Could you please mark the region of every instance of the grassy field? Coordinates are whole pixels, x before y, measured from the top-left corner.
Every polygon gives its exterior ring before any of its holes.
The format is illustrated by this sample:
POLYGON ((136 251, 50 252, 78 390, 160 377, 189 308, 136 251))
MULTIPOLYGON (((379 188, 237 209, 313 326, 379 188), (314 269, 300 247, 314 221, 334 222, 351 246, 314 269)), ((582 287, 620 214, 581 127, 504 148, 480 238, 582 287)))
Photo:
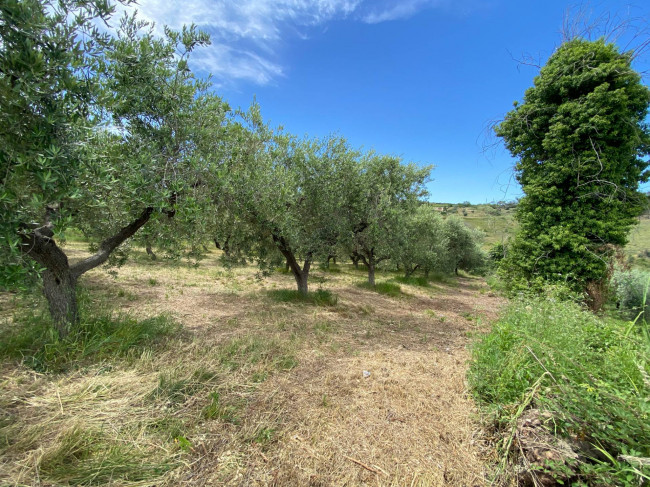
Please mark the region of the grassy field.
MULTIPOLYGON (((488 464, 495 452, 487 446, 465 384, 469 338, 495 319, 504 301, 491 293, 482 280, 468 277, 435 282, 399 281, 394 273, 379 273, 377 291, 362 286, 366 273, 344 264, 329 272, 315 270, 310 283, 314 292, 308 300, 295 299, 293 276, 281 273, 260 281, 253 267, 223 269, 213 253, 197 267, 149 260, 144 252, 136 252, 134 258, 113 277, 103 270, 92 271, 82 279, 86 327, 68 340, 47 339, 40 298, 23 298, 7 294, 0 295, 1 346, 0 405, 0 485, 139 485, 315 486, 336 485, 425 486, 440 485, 473 486, 489 484, 488 464)), ((74 259, 84 255, 83 244, 69 243, 74 259)))
POLYGON ((640 219, 639 224, 632 231, 630 235, 630 240, 625 250, 632 262, 635 266, 650 270, 650 216, 645 216, 640 219))

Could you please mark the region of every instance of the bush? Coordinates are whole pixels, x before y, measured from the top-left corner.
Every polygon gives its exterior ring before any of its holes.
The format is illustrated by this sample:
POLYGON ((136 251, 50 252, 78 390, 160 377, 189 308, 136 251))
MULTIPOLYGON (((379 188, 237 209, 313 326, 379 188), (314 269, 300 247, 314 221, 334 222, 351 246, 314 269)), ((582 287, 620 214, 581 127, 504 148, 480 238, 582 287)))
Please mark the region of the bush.
POLYGON ((612 278, 612 286, 619 308, 626 318, 634 320, 638 316, 640 320, 650 321, 650 299, 646 299, 650 285, 650 272, 636 269, 630 271, 616 270, 612 278))
MULTIPOLYGON (((512 425, 514 412, 525 406, 525 397, 532 398, 531 405, 552 414, 557 434, 570 439, 585 441, 600 449, 612 460, 623 454, 641 457, 650 457, 650 379, 650 341, 642 334, 632 334, 628 323, 617 320, 600 318, 569 302, 539 299, 527 302, 519 301, 510 308, 489 334, 473 347, 473 358, 468 375, 473 392, 479 401, 491 414, 497 425, 512 425)), ((624 467, 615 460, 610 463, 578 463, 578 476, 589 485, 622 485, 627 483, 631 467, 624 467)))

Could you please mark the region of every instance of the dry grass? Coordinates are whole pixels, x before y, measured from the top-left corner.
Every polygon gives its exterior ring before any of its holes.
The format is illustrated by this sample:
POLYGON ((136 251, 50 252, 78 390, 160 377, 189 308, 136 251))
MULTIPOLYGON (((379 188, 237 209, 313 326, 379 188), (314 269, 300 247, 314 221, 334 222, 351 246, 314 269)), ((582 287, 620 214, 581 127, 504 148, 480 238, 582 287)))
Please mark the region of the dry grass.
MULTIPOLYGON (((424 288, 401 284, 402 296, 390 297, 357 287, 365 273, 344 265, 340 273, 313 272, 312 289, 321 287, 339 295, 336 306, 276 302, 263 291, 293 287, 292 276, 280 274, 258 281, 253 268, 222 269, 211 255, 197 268, 149 261, 141 253, 114 278, 99 269, 82 278, 94 299, 110 300, 116 307, 143 317, 169 311, 185 326, 183 334, 128 360, 97 364, 65 374, 43 376, 15 363, 4 363, 0 371, 0 485, 272 485, 475 486, 487 484, 486 456, 490 455, 474 417, 477 413, 467 394, 465 380, 468 335, 495 317, 503 302, 486 291, 483 281, 471 279, 424 288)), ((71 243, 71 254, 82 256, 81 247, 71 243)), ((5 296, 0 301, 8 306, 13 302, 5 296)))

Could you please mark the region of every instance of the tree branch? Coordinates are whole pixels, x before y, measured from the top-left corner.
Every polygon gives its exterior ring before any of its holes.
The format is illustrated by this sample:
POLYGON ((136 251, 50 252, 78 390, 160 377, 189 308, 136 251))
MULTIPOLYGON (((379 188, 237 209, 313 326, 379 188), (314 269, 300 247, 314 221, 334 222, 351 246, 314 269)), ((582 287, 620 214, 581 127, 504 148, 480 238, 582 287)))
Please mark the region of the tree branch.
POLYGON ((153 212, 153 207, 147 207, 138 218, 133 221, 128 225, 119 230, 116 234, 104 240, 100 245, 98 252, 86 259, 72 266, 71 271, 75 277, 79 277, 84 273, 104 263, 108 258, 113 250, 114 250, 126 240, 132 236, 144 225, 148 222, 153 212))

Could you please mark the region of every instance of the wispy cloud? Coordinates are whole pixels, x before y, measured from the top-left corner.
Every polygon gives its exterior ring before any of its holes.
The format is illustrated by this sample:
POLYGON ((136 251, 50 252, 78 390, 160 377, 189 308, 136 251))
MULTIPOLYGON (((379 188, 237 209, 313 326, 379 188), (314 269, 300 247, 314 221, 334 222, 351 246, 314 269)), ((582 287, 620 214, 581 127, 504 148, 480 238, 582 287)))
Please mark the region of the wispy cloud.
POLYGON ((278 53, 283 44, 292 40, 308 38, 308 28, 325 24, 336 19, 346 19, 368 23, 377 23, 406 18, 415 14, 424 8, 439 4, 445 0, 189 0, 179 2, 164 0, 140 0, 133 8, 138 10, 140 18, 155 23, 160 32, 165 24, 174 29, 179 29, 184 25, 192 23, 212 36, 212 46, 197 51, 193 61, 196 67, 211 72, 219 85, 240 80, 263 85, 271 82, 285 73, 278 53))
POLYGON ((404 0, 399 2, 380 2, 384 5, 375 6, 367 13, 362 17, 363 21, 371 24, 402 19, 410 17, 423 8, 435 3, 430 0, 404 0))

